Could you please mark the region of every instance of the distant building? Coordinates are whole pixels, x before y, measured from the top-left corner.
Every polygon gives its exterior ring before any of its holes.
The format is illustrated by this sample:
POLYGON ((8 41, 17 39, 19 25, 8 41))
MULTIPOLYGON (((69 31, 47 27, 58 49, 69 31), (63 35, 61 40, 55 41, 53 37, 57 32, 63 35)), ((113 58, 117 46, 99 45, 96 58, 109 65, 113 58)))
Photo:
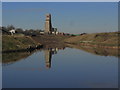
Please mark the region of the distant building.
POLYGON ((45 25, 45 31, 43 31, 47 34, 52 34, 52 27, 51 18, 51 14, 47 14, 46 16, 45 25))
POLYGON ((15 32, 15 30, 13 29, 9 31, 11 34, 12 36, 15 32))
POLYGON ((57 35, 59 32, 58 33, 57 28, 52 28, 52 34, 57 35))
POLYGON ((51 18, 51 14, 47 14, 46 17, 45 24, 45 28, 44 33, 47 34, 53 34, 57 35, 58 33, 57 28, 53 28, 52 25, 51 18))
POLYGON ((43 35, 44 35, 44 31, 40 31, 40 34, 43 35))

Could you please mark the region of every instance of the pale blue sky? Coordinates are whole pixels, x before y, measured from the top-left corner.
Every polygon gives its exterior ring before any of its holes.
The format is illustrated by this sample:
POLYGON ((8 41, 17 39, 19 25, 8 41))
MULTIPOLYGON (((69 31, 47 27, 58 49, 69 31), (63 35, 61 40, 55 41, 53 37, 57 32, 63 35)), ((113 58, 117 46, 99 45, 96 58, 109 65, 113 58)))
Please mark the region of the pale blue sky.
POLYGON ((1 12, 0 17, 0 26, 2 26, 2 3, 0 1, 0 14, 1 12))
POLYGON ((60 32, 75 33, 80 33, 85 32, 87 33, 102 32, 117 31, 118 29, 118 9, 117 2, 102 2, 104 3, 98 2, 84 2, 86 3, 80 2, 73 3, 67 2, 49 2, 44 3, 42 2, 20 2, 12 3, 14 2, 8 3, 9 2, 5 2, 1 5, 3 5, 3 14, 2 12, 3 18, 2 16, 4 26, 13 24, 16 27, 20 27, 26 29, 31 29, 29 28, 36 29, 44 29, 45 18, 45 14, 50 13, 52 14, 52 21, 53 27, 57 27, 60 32))

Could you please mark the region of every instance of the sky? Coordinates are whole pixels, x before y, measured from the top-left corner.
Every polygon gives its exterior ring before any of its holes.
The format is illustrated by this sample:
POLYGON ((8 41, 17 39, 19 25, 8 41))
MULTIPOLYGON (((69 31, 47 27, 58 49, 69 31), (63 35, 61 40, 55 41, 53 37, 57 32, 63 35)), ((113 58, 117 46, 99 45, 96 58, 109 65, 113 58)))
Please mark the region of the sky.
POLYGON ((119 2, 119 0, 0 0, 3 2, 119 2))
POLYGON ((11 24, 18 28, 29 29, 44 29, 45 20, 45 16, 47 13, 51 13, 52 17, 52 23, 53 27, 58 28, 59 33, 60 32, 73 33, 90 33, 103 32, 107 32, 118 31, 118 3, 116 2, 3 2, 2 5, 2 25, 4 26, 11 25, 11 24))
MULTIPOLYGON (((0 14, 0 26, 2 26, 2 14, 0 14)), ((0 1, 0 13, 2 13, 2 3, 0 1)))

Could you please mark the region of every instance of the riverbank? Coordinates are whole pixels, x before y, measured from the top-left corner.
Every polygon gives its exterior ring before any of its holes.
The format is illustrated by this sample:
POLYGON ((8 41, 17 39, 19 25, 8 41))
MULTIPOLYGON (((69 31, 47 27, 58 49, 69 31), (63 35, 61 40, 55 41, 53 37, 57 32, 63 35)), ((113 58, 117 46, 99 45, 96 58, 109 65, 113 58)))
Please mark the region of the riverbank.
POLYGON ((109 32, 107 33, 98 33, 86 34, 82 35, 69 38, 64 40, 64 42, 68 44, 72 44, 82 46, 89 46, 94 47, 109 48, 117 48, 115 49, 120 48, 119 45, 120 47, 119 40, 118 41, 120 33, 118 32, 109 32))
POLYGON ((19 52, 28 51, 36 49, 38 49, 44 46, 45 47, 57 47, 55 46, 60 47, 65 47, 64 39, 66 39, 72 36, 55 35, 46 35, 32 36, 16 35, 10 36, 12 35, 3 35, 2 38, 2 52, 19 52))
POLYGON ((42 46, 42 44, 33 40, 30 36, 15 36, 7 35, 3 35, 2 38, 2 52, 14 51, 12 52, 16 51, 31 50, 38 48, 42 46))
POLYGON ((55 45, 59 45, 64 44, 64 40, 69 38, 73 36, 71 36, 57 35, 41 35, 37 36, 33 36, 31 37, 34 41, 39 42, 43 45, 52 45, 50 44, 55 45))
POLYGON ((33 50, 39 48, 43 46, 47 46, 48 45, 52 47, 55 47, 55 45, 65 47, 67 43, 68 44, 71 44, 81 46, 99 47, 102 48, 111 48, 118 49, 120 45, 118 41, 119 36, 119 32, 111 32, 107 33, 98 33, 86 34, 78 36, 72 36, 56 35, 45 35, 33 36, 29 36, 13 35, 14 36, 8 35, 3 35, 2 38, 2 51, 5 52, 11 51, 13 52, 18 51, 33 50))

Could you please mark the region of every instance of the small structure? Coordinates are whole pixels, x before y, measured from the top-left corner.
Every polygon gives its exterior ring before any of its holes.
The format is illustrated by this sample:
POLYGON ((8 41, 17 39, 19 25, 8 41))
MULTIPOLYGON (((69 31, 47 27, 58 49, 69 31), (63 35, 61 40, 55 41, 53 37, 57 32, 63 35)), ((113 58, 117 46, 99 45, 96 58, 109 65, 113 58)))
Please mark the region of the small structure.
POLYGON ((57 28, 52 28, 52 34, 57 35, 58 33, 57 28))
POLYGON ((12 36, 15 32, 15 30, 13 29, 9 31, 11 34, 12 36))
POLYGON ((40 35, 44 35, 44 31, 40 31, 40 35))

